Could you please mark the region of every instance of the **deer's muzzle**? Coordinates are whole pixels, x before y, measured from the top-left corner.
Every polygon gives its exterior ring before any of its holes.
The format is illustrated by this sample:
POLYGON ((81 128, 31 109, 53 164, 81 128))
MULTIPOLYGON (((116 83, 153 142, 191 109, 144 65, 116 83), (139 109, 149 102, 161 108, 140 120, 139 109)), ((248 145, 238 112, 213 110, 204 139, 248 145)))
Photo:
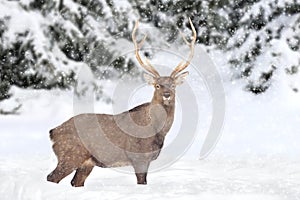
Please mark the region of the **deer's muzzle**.
POLYGON ((163 97, 167 99, 170 98, 171 95, 170 92, 164 92, 163 95, 163 97))

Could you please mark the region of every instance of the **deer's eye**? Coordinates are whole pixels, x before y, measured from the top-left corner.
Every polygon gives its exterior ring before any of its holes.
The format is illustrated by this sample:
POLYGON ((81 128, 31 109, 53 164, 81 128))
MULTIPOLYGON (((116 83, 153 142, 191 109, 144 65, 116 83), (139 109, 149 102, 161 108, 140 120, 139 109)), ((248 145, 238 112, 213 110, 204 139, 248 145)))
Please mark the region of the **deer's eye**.
POLYGON ((156 84, 155 87, 156 89, 160 89, 160 85, 158 84, 156 84))
POLYGON ((172 84, 171 87, 171 89, 175 89, 175 84, 172 84))

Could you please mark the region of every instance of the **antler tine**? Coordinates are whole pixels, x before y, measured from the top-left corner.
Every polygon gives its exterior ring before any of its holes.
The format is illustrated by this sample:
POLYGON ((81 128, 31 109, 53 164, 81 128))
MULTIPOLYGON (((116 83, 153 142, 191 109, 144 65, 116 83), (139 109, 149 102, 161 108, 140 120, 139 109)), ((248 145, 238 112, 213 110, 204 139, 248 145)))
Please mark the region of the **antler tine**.
POLYGON ((173 71, 171 74, 171 77, 175 77, 175 76, 186 68, 190 63, 193 57, 194 53, 194 46, 197 36, 197 34, 194 26, 190 18, 189 17, 189 22, 191 26, 193 33, 193 38, 191 42, 188 42, 186 38, 180 30, 180 33, 181 35, 186 44, 189 46, 191 52, 190 53, 187 61, 183 64, 183 61, 181 61, 178 65, 173 71))
POLYGON ((160 76, 158 72, 155 69, 150 63, 148 59, 146 57, 146 65, 142 60, 142 59, 139 54, 139 51, 143 44, 147 36, 146 33, 143 38, 139 43, 137 42, 135 34, 139 24, 139 20, 137 20, 135 24, 134 28, 132 32, 132 38, 135 48, 135 54, 138 61, 143 68, 150 73, 156 77, 158 77, 160 76))

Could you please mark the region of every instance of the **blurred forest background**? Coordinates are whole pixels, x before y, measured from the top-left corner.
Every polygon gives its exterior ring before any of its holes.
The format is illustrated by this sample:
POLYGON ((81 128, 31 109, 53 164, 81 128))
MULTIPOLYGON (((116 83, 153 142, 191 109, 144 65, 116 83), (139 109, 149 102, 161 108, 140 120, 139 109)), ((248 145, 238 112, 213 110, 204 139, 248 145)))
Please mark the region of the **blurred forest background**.
MULTIPOLYGON (((197 43, 203 46, 212 57, 216 51, 221 55, 231 77, 231 81, 242 80, 244 90, 257 95, 268 91, 272 85, 274 74, 279 74, 286 77, 285 82, 294 93, 300 89, 296 82, 299 77, 300 55, 300 0, 135 0, 60 0, 56 1, 36 0, 0 0, 0 102, 9 100, 13 95, 10 88, 15 87, 26 89, 47 90, 56 89, 69 90, 75 88, 78 69, 83 64, 90 68, 96 79, 115 79, 126 74, 136 78, 140 71, 134 58, 120 55, 122 51, 119 43, 131 45, 131 32, 136 19, 140 19, 141 25, 154 27, 156 34, 148 34, 147 44, 154 47, 166 47, 180 37, 179 30, 189 35, 190 29, 188 22, 188 16, 192 19, 198 33, 197 43)), ((143 54, 150 59, 156 54, 147 48, 143 54)), ((4 112, 0 107, 2 114, 14 113, 19 107, 4 112)), ((101 94, 101 87, 94 84, 94 90, 101 94)))

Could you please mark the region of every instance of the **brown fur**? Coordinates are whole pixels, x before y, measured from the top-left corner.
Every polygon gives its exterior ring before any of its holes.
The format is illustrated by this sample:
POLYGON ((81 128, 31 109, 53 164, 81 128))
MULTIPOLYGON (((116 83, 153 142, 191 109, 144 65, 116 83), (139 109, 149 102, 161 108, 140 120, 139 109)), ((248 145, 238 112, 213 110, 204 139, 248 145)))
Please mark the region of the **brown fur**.
POLYGON ((175 97, 175 79, 168 77, 160 77, 155 80, 154 86, 156 87, 152 101, 138 106, 126 112, 117 115, 95 114, 83 114, 73 117, 59 126, 50 131, 50 137, 53 143, 53 150, 57 157, 58 161, 57 167, 48 175, 47 180, 53 182, 58 183, 65 177, 76 170, 74 177, 71 182, 73 187, 84 186, 85 179, 89 176, 94 166, 105 167, 112 167, 133 166, 136 174, 138 184, 146 184, 147 171, 151 161, 157 158, 163 145, 165 137, 172 125, 174 119, 175 97), (132 127, 132 122, 126 120, 132 120, 134 124, 139 125, 138 129, 132 127), (170 97, 167 100, 163 97, 170 97))

